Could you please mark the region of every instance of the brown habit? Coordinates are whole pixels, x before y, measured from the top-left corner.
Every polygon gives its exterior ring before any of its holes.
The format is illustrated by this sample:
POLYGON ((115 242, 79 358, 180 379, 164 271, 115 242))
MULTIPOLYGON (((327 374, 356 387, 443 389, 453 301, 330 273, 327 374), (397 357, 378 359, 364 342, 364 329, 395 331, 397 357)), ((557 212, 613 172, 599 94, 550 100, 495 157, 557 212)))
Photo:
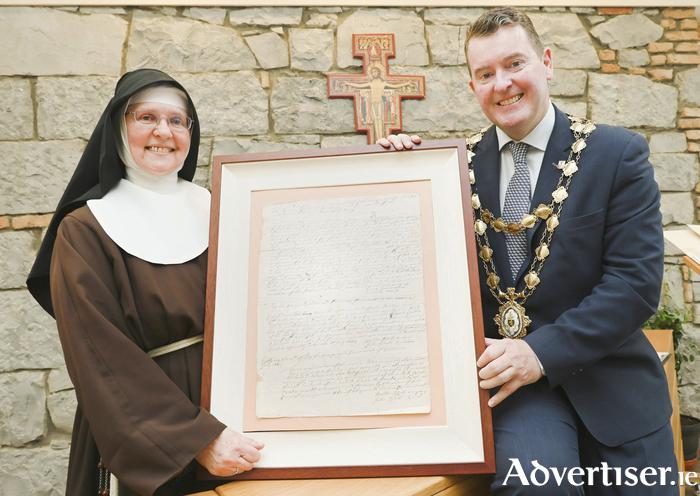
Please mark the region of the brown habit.
POLYGON ((184 472, 184 476, 161 488, 157 494, 179 495, 208 488, 203 484, 192 486, 192 459, 226 427, 199 406, 202 357, 202 343, 152 359, 145 351, 203 333, 207 252, 184 264, 170 265, 151 264, 124 252, 105 233, 86 205, 66 216, 60 225, 51 263, 51 293, 59 332, 69 373, 75 386, 78 403, 72 441, 67 493, 72 496, 95 495, 97 488, 97 463, 99 455, 119 480, 140 494, 151 495, 167 481, 184 472))

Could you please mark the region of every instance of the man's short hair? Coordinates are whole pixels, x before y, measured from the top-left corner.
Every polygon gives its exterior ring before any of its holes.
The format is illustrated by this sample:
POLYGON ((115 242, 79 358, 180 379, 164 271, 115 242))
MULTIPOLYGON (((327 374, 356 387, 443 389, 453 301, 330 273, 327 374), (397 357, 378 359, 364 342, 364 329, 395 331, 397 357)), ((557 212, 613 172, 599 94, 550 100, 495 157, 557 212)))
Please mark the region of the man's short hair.
MULTIPOLYGON (((514 25, 519 25, 523 27, 528 37, 535 52, 541 57, 544 52, 544 46, 529 17, 523 12, 512 7, 500 7, 489 11, 481 15, 470 27, 467 36, 465 50, 465 55, 467 51, 470 39, 477 37, 483 37, 494 33, 503 26, 514 25)), ((468 58, 467 57, 467 66, 470 71, 468 58)))

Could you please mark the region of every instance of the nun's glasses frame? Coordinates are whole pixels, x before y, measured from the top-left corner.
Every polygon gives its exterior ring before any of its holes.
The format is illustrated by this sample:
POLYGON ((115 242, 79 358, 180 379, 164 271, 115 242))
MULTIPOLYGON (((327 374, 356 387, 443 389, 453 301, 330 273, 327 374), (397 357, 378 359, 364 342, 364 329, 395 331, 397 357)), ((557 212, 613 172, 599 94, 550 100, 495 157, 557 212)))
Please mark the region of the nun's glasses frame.
POLYGON ((176 131, 185 131, 190 129, 194 123, 194 120, 189 117, 181 115, 160 116, 149 110, 136 110, 138 111, 126 112, 124 115, 133 114, 135 122, 148 127, 155 128, 160 123, 161 119, 165 119, 170 129, 176 131))

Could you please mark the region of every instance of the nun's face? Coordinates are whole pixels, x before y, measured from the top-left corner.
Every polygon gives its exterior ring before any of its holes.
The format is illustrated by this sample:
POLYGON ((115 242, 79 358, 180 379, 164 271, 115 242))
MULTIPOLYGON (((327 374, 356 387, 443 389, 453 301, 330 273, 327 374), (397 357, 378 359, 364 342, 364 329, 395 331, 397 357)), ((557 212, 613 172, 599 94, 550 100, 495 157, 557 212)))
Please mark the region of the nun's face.
POLYGON ((144 125, 136 122, 133 114, 126 115, 126 123, 129 146, 133 159, 141 170, 155 176, 164 176, 178 170, 183 163, 188 153, 190 144, 190 130, 174 130, 169 127, 167 120, 168 116, 177 115, 187 116, 186 112, 180 107, 161 103, 144 102, 128 106, 127 112, 134 112, 140 110, 148 110, 161 119, 155 127, 144 125))

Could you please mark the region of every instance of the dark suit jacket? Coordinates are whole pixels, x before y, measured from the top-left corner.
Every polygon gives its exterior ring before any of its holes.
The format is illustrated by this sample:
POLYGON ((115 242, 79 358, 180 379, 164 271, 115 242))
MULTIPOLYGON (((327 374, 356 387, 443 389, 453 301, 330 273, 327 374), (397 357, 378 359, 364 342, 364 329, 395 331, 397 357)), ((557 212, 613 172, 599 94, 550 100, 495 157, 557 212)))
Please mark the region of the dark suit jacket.
MULTIPOLYGON (((656 353, 639 327, 656 311, 660 295, 663 270, 663 243, 659 190, 654 178, 646 140, 641 135, 622 128, 596 124, 597 128, 590 136, 570 185, 568 198, 564 202, 559 225, 555 230, 537 289, 525 304, 526 313, 532 320, 526 340, 541 361, 551 388, 561 385, 584 424, 595 438, 605 445, 616 446, 655 431, 668 423, 672 410, 664 372, 656 353)), ((556 121, 544 158, 532 202, 532 207, 550 203, 562 172, 553 165, 568 158, 573 139, 569 118, 556 109, 556 121)), ((478 193, 484 207, 499 217, 499 151, 495 127, 491 127, 474 149, 473 165, 478 193)), ((485 272, 479 259, 482 301, 486 337, 499 338, 493 318, 498 312, 499 305, 485 284, 485 272)), ((504 235, 489 229, 488 234, 499 276, 510 273, 504 235)), ((546 227, 540 220, 537 226, 528 230, 528 256, 519 273, 516 289, 521 291, 536 248, 546 227)))

